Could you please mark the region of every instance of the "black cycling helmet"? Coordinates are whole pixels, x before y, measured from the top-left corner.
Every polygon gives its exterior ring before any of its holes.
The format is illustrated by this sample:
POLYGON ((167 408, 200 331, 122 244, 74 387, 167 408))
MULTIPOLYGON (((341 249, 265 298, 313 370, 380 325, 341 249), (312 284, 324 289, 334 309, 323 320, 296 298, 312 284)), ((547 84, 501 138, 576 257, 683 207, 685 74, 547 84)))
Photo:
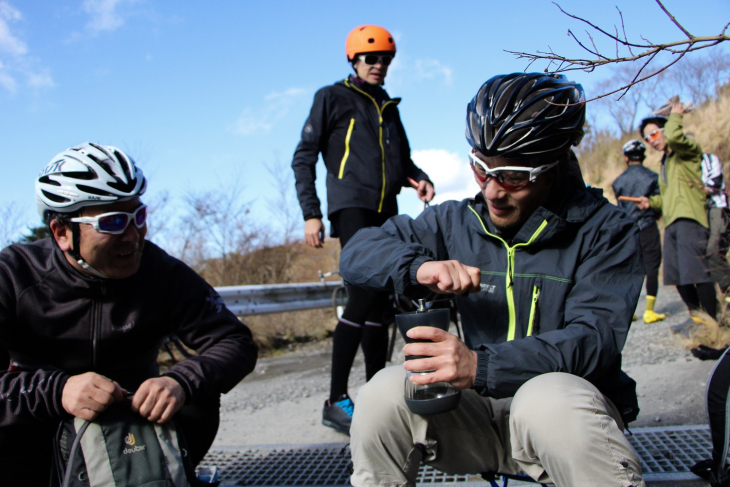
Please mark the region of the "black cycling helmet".
POLYGON ((466 138, 470 145, 487 157, 498 156, 512 158, 552 155, 567 153, 571 146, 578 145, 584 135, 585 107, 585 94, 581 85, 568 80, 564 75, 537 73, 515 73, 493 77, 484 83, 467 107, 466 128, 466 138))
POLYGON ((646 145, 639 140, 633 140, 629 141, 625 143, 622 149, 625 156, 627 156, 630 161, 643 161, 645 158, 646 145))
POLYGON ((667 122, 667 118, 663 116, 659 115, 652 115, 641 120, 639 128, 639 133, 642 138, 644 137, 644 131, 645 127, 649 124, 656 124, 659 128, 663 128, 667 122))

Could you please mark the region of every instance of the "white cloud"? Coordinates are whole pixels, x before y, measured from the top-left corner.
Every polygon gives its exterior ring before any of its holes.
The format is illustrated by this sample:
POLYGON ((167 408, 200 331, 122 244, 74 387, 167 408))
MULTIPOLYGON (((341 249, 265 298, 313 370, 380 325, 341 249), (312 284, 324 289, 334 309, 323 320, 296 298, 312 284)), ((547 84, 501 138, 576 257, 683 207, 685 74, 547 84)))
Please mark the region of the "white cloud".
POLYGON ((414 78, 420 80, 442 77, 445 85, 449 86, 452 84, 453 76, 453 70, 439 61, 432 59, 419 59, 415 61, 414 78))
POLYGON ((460 200, 473 197, 478 193, 479 189, 475 181, 467 159, 467 153, 459 154, 440 149, 414 150, 411 155, 415 164, 425 171, 434 183, 436 194, 433 203, 439 203, 449 200, 460 200))
POLYGON ((305 89, 293 87, 281 92, 274 92, 269 94, 264 97, 265 105, 258 109, 246 108, 230 128, 230 131, 236 134, 247 136, 256 135, 263 135, 269 133, 277 122, 284 119, 287 115, 292 104, 299 98, 307 92, 305 89))
POLYGON ((86 25, 87 29, 93 33, 97 34, 103 31, 114 31, 123 25, 125 21, 123 14, 119 12, 118 6, 127 3, 131 3, 135 0, 85 0, 83 4, 83 10, 91 16, 86 25))
POLYGON ((17 90, 17 83, 15 79, 10 75, 2 70, 2 67, 0 67, 0 85, 12 94, 15 94, 17 90))
POLYGON ((28 87, 37 90, 55 86, 52 78, 47 69, 38 67, 38 61, 30 56, 27 44, 11 30, 11 24, 22 21, 23 17, 20 11, 5 0, 0 0, 0 87, 12 94, 16 94, 21 86, 17 79, 25 79, 28 87))
POLYGON ((46 72, 35 72, 33 73, 28 73, 27 77, 28 81, 28 85, 36 89, 47 88, 51 88, 56 86, 51 76, 46 72))
POLYGON ((5 1, 0 1, 0 50, 15 55, 23 55, 27 53, 27 45, 21 40, 12 34, 10 30, 9 23, 21 20, 22 16, 18 10, 5 1))
POLYGON ((407 84, 415 82, 439 82, 446 86, 451 86, 453 82, 453 69, 447 65, 435 59, 411 59, 407 54, 399 52, 394 59, 388 70, 388 76, 386 82, 386 89, 391 88, 399 89, 407 84))

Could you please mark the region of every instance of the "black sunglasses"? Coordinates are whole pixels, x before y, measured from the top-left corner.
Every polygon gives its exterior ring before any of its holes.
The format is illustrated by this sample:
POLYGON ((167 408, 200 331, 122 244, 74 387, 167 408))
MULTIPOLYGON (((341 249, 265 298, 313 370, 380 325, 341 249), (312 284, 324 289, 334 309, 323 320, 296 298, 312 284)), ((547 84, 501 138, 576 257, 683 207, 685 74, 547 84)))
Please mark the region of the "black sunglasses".
POLYGON ((392 55, 363 54, 358 56, 358 59, 368 65, 374 65, 380 63, 384 66, 389 66, 393 59, 392 55))

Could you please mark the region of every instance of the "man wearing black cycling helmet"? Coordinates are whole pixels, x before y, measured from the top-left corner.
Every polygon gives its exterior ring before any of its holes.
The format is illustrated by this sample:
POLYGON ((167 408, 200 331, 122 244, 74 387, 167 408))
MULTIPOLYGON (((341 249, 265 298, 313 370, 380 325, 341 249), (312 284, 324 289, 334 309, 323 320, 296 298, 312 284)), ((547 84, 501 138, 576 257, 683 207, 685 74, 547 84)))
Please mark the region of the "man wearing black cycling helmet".
POLYGON ((35 191, 38 210, 53 236, 28 245, 14 244, 0 252, 0 349, 9 352, 10 368, 4 363, 0 375, 0 473, 3 485, 47 486, 50 477, 52 440, 59 421, 73 417, 92 420, 116 402, 130 401, 132 410, 150 421, 164 424, 174 416, 186 438, 193 465, 201 460, 212 443, 218 428, 219 395, 231 389, 255 367, 257 351, 250 332, 225 306, 216 292, 194 271, 145 238, 147 210, 140 199, 147 187, 145 176, 130 157, 115 147, 86 143, 58 153, 37 177, 35 191), (198 354, 174 365, 160 376, 156 359, 163 339, 173 333, 198 354))
POLYGON ((643 197, 649 197, 660 194, 658 178, 658 174, 643 165, 646 149, 645 144, 639 140, 629 140, 622 148, 623 155, 628 167, 612 184, 612 188, 617 199, 617 205, 626 211, 637 224, 640 231, 640 240, 646 275, 646 308, 642 318, 645 323, 652 323, 664 320, 667 316, 655 312, 654 307, 658 291, 658 273, 662 258, 661 249, 661 239, 656 220, 661 217, 661 211, 656 209, 641 210, 631 201, 636 201, 643 197), (633 198, 627 200, 621 197, 633 198))
POLYGON ((582 87, 560 75, 516 73, 488 79, 467 107, 466 136, 471 147, 469 158, 480 192, 472 199, 447 202, 426 210, 415 220, 405 216, 393 217, 380 228, 362 229, 342 252, 340 268, 346 282, 375 289, 391 289, 415 298, 431 292, 454 294, 461 317, 465 341, 437 328, 417 327, 408 336, 433 342, 407 344, 404 354, 423 357, 383 370, 360 390, 352 427, 353 485, 414 485, 421 461, 448 473, 497 472, 528 475, 537 481, 574 486, 644 486, 639 461, 621 430, 639 414, 634 381, 621 371, 621 354, 641 288, 643 277, 638 231, 626 213, 609 204, 597 189, 586 188, 571 147, 582 140, 586 99, 582 87), (430 374, 410 374, 411 382, 425 384, 445 381, 462 390, 460 406, 450 412, 428 416, 412 414, 403 398, 404 371, 433 370, 430 374))

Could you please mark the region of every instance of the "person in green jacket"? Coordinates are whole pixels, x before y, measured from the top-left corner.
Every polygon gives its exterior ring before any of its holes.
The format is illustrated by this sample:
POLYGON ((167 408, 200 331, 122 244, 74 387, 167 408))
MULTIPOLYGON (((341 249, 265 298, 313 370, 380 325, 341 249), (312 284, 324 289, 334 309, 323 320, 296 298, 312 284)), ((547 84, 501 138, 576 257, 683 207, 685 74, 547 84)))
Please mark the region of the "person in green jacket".
POLYGON ((708 222, 705 207, 706 200, 701 170, 702 149, 696 140, 687 137, 683 130, 683 115, 686 111, 683 103, 675 103, 668 118, 653 115, 641 121, 639 132, 653 149, 663 152, 659 181, 660 194, 648 198, 643 196, 637 205, 642 211, 650 208, 661 210, 665 221, 664 250, 664 284, 676 286, 681 297, 690 310, 691 320, 679 326, 675 331, 684 330, 694 322, 702 324, 702 319, 695 313, 701 309, 715 319, 717 310, 715 291, 705 254, 708 237, 708 222))

